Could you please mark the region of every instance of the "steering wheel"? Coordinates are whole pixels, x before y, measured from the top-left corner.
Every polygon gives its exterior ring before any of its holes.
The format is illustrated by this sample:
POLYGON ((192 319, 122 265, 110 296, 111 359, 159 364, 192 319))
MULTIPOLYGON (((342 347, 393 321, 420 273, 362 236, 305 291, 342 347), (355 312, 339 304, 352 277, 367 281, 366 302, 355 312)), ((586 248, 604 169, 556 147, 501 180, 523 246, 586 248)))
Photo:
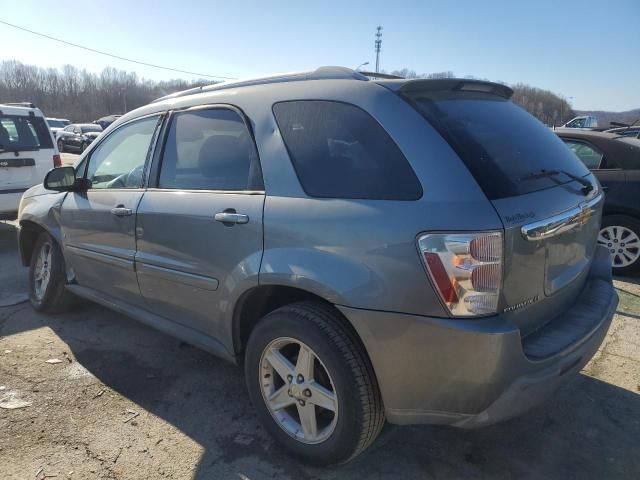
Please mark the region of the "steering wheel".
POLYGON ((127 173, 122 174, 118 176, 106 184, 106 188, 135 188, 141 186, 144 172, 144 165, 137 166, 127 173))

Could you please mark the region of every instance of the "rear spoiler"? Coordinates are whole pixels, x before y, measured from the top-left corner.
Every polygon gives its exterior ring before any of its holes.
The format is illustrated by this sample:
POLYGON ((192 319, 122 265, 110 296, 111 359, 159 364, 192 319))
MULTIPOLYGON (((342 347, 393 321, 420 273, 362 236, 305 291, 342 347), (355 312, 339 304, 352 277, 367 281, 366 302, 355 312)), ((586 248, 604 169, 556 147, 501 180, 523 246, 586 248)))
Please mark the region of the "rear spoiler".
POLYGON ((479 80, 463 79, 415 79, 402 83, 398 89, 399 93, 426 92, 449 91, 458 91, 479 92, 492 94, 509 99, 514 93, 512 89, 505 85, 497 83, 479 80))

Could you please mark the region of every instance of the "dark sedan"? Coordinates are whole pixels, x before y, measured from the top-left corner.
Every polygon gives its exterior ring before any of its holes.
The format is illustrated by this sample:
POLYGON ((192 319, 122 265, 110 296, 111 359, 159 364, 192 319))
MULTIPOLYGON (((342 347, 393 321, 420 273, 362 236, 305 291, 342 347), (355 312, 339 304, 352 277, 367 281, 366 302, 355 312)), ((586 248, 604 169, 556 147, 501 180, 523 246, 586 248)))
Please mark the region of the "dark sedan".
POLYGON ((577 130, 573 129, 556 129, 555 132, 598 178, 606 193, 606 199, 602 227, 599 237, 599 243, 606 246, 611 254, 614 272, 622 275, 640 272, 640 140, 638 139, 613 133, 577 130))
POLYGON ((60 152, 73 152, 82 153, 86 148, 103 130, 101 126, 96 124, 71 124, 58 133, 57 142, 58 148, 60 152))

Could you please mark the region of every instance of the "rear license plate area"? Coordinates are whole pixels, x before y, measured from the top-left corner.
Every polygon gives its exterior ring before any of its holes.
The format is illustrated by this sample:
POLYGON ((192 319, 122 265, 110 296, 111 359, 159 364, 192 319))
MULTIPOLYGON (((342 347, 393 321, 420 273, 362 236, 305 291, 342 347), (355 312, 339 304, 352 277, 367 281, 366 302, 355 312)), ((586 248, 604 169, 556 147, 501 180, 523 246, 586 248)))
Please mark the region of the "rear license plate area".
POLYGON ((8 167, 12 168, 21 167, 35 166, 35 160, 32 158, 13 158, 11 159, 0 159, 0 167, 8 167))

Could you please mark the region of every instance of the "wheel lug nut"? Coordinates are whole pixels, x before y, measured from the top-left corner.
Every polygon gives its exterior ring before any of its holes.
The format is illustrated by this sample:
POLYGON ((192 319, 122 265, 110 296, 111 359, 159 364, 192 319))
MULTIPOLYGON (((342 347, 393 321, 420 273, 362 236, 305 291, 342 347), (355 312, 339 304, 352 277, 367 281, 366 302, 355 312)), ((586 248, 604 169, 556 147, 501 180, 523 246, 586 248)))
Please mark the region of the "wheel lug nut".
POLYGON ((305 401, 303 400, 299 400, 300 407, 301 406, 305 406, 305 401))
POLYGON ((306 397, 311 397, 312 394, 311 393, 310 389, 305 389, 304 392, 303 392, 306 397))
POLYGON ((299 374, 298 374, 297 378, 297 382, 299 383, 303 383, 304 382, 304 378, 303 375, 299 374))
POLYGON ((287 379, 288 383, 291 383, 293 379, 293 376, 291 375, 287 375, 287 379))
POLYGON ((291 398, 292 394, 290 388, 288 391, 288 394, 291 398))

